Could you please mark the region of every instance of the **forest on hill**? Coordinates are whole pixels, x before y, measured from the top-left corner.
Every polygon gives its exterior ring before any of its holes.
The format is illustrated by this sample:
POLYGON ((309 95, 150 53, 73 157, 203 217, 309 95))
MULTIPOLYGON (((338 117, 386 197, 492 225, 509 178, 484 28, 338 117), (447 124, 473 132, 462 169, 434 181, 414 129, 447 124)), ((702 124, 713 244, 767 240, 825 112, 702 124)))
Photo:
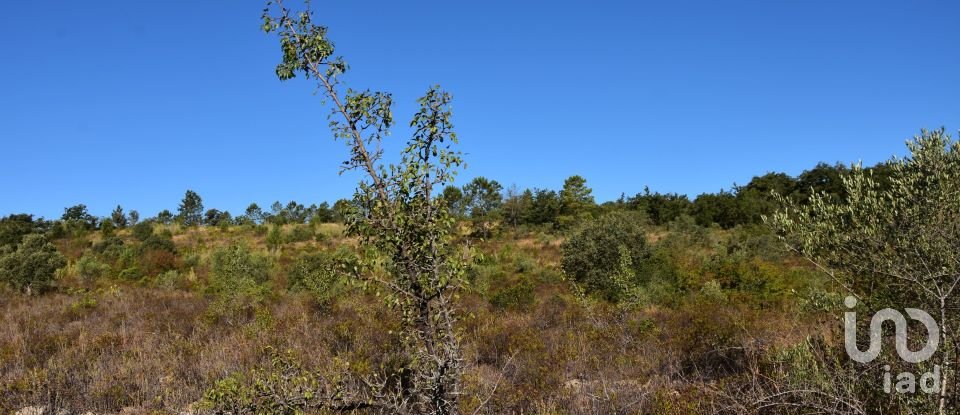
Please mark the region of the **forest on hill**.
POLYGON ((394 123, 390 93, 346 88, 340 82, 350 69, 311 12, 291 10, 276 0, 265 8, 260 29, 279 41, 280 61, 275 70, 278 79, 307 78, 323 98, 333 136, 349 149, 340 168, 361 174, 354 196, 329 203, 276 202, 233 213, 204 205, 201 194, 188 189, 177 206, 149 217, 119 205, 108 216, 93 215, 83 203, 65 208, 61 218, 39 218, 27 212, 0 217, 0 412, 22 414, 304 414, 871 414, 956 413, 958 403, 956 366, 960 270, 960 143, 942 129, 924 130, 907 142, 908 155, 871 166, 820 163, 796 176, 771 171, 727 190, 693 196, 649 191, 598 203, 586 178, 573 174, 556 189, 521 189, 481 176, 459 185, 453 180, 465 162, 454 131, 451 94, 434 85, 417 100, 408 138, 397 155, 384 155, 381 145, 394 123))

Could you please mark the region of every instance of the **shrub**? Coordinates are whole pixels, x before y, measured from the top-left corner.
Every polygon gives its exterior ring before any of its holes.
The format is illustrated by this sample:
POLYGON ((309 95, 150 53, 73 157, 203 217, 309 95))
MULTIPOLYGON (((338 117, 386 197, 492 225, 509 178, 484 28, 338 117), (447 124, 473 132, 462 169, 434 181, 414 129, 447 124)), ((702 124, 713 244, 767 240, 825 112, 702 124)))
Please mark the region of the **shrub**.
POLYGON ((98 302, 90 293, 86 292, 80 295, 80 297, 71 302, 68 308, 68 312, 75 316, 82 314, 86 310, 97 308, 98 302))
POLYGON ((537 263, 533 259, 526 257, 520 257, 515 262, 515 271, 522 274, 527 273, 537 268, 537 263))
POLYGON ((615 212, 603 216, 580 227, 562 246, 561 268, 566 276, 583 285, 586 291, 599 294, 611 299, 618 297, 619 288, 613 277, 620 270, 621 258, 621 247, 626 249, 632 266, 637 267, 649 256, 649 250, 646 242, 644 230, 638 217, 628 212, 615 212))
POLYGON ((176 269, 180 263, 179 259, 175 253, 168 250, 160 249, 151 249, 142 252, 140 258, 140 264, 146 276, 158 275, 164 272, 176 269))
POLYGON ((166 251, 172 253, 177 253, 176 247, 172 239, 158 235, 153 235, 144 240, 140 246, 140 252, 157 251, 166 251))
POLYGON ((94 257, 89 255, 85 255, 79 259, 76 264, 78 274, 86 281, 91 281, 103 277, 110 269, 109 265, 102 263, 94 257))
POLYGON ((138 256, 134 261, 139 265, 144 276, 153 276, 179 267, 180 263, 176 247, 172 239, 163 236, 159 234, 155 234, 146 238, 139 246, 137 252, 138 256))
POLYGON ((270 355, 270 367, 263 369, 252 370, 247 377, 240 373, 234 373, 227 377, 216 381, 215 385, 205 393, 200 403, 200 409, 212 413, 255 414, 317 413, 320 408, 335 406, 341 400, 347 400, 352 397, 341 390, 331 396, 324 390, 322 379, 314 372, 304 369, 291 353, 280 353, 271 348, 265 349, 270 355))
POLYGON ((521 310, 527 310, 534 302, 534 287, 528 278, 523 278, 522 280, 497 292, 490 301, 492 305, 500 309, 521 310))
POLYGON ((155 285, 159 287, 169 289, 173 289, 181 286, 183 282, 183 278, 177 270, 171 270, 157 276, 155 281, 155 285))
POLYGON ((230 247, 220 248, 213 252, 211 259, 211 276, 207 290, 214 299, 210 311, 212 316, 226 319, 229 324, 244 312, 248 314, 265 299, 268 292, 267 282, 269 277, 270 264, 267 258, 250 252, 248 248, 242 245, 235 245, 230 247))
POLYGON ((100 231, 104 237, 113 237, 115 234, 115 229, 118 227, 114 223, 112 219, 108 218, 104 218, 100 223, 100 231))
POLYGON ((291 291, 301 291, 309 293, 320 306, 327 305, 338 294, 342 291, 343 286, 340 282, 340 277, 344 268, 348 266, 350 259, 345 251, 341 251, 336 256, 321 252, 319 253, 302 255, 291 267, 288 273, 288 286, 291 291))
POLYGON ((266 244, 268 248, 273 251, 278 250, 283 243, 283 237, 282 230, 280 226, 272 226, 269 231, 266 238, 266 244))
POLYGON ((28 293, 45 291, 53 286, 55 270, 66 266, 66 260, 44 236, 37 234, 32 234, 24 237, 15 250, 6 246, 0 253, 0 279, 15 289, 28 293))
POLYGON ((308 241, 314 238, 314 231, 312 227, 308 226, 301 225, 293 227, 291 231, 285 236, 285 242, 290 243, 301 242, 308 241))
POLYGON ((154 235, 153 223, 150 221, 144 221, 137 224, 133 226, 132 231, 134 237, 140 241, 145 241, 149 238, 154 235))
POLYGON ((141 279, 144 275, 144 274, 140 267, 135 265, 124 269, 119 272, 118 277, 123 280, 134 281, 141 279))
POLYGON ((314 240, 318 243, 324 243, 329 241, 330 237, 325 233, 321 232, 317 232, 314 236, 314 240))
POLYGON ((105 238, 92 246, 93 252, 101 256, 113 259, 120 257, 124 247, 124 242, 119 238, 114 236, 105 238))

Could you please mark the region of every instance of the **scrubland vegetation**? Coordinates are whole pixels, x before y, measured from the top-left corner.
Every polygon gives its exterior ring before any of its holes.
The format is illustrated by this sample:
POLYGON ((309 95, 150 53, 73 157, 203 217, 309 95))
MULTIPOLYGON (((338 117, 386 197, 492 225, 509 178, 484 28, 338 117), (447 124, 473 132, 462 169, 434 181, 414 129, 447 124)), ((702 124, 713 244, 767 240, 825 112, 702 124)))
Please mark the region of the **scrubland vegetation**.
MULTIPOLYGON (((470 246, 457 301, 459 316, 456 327, 464 361, 460 413, 809 413, 776 403, 828 402, 845 395, 863 408, 880 407, 903 413, 917 404, 881 392, 878 367, 862 373, 843 354, 840 308, 844 288, 783 244, 772 227, 752 218, 775 213, 779 205, 771 189, 806 207, 812 203, 797 189, 814 174, 824 178, 812 186, 827 199, 847 200, 841 177, 850 177, 848 170, 819 165, 797 178, 769 173, 723 195, 730 203, 705 204, 718 195, 702 195, 690 203, 683 197, 648 193, 596 205, 584 179, 570 179, 559 191, 525 191, 511 199, 498 189, 482 203, 470 197, 450 198, 451 193, 476 194, 477 181, 443 191, 444 202, 458 207, 452 239, 459 246, 470 246), (815 389, 825 396, 776 396, 777 392, 815 389), (704 210, 735 220, 731 227, 703 217, 704 210), (525 200, 524 194, 556 195, 525 200)), ((347 202, 338 203, 341 211, 309 208, 294 202, 252 216, 240 215, 226 223, 199 219, 195 226, 183 224, 193 207, 181 208, 169 223, 155 217, 111 227, 79 207, 68 208, 60 220, 48 221, 15 214, 0 220, 4 252, 3 330, 0 334, 0 405, 8 411, 34 404, 80 412, 142 411, 285 412, 294 407, 323 412, 322 395, 338 393, 334 382, 393 371, 406 358, 394 305, 382 301, 384 290, 354 273, 382 274, 384 264, 360 267, 371 254, 343 222, 347 202)), ((190 191, 184 199, 203 202, 190 191)))
MULTIPOLYGON (((686 215, 664 225, 653 225, 642 211, 618 210, 567 231, 552 226, 522 225, 515 231, 498 220, 487 239, 470 236, 477 228, 463 220, 457 238, 475 246, 460 299, 462 318, 458 325, 467 364, 464 379, 464 411, 477 407, 488 395, 487 413, 659 411, 682 413, 705 409, 724 380, 731 382, 774 345, 795 346, 823 328, 815 320, 828 294, 819 275, 783 251, 773 235, 759 226, 703 228, 686 215), (588 272, 565 279, 562 264, 588 272), (639 239, 618 239, 631 229, 639 239), (592 246, 571 252, 573 242, 592 246), (591 269, 589 263, 602 265, 603 273, 591 269)), ((343 370, 362 375, 396 364, 398 323, 372 289, 356 285, 341 271, 359 256, 356 239, 345 236, 342 224, 231 225, 226 227, 148 223, 113 231, 111 237, 93 228, 51 240, 67 265, 56 273, 55 285, 42 295, 13 294, 13 283, 3 297, 1 405, 8 410, 35 404, 80 411, 115 412, 126 407, 165 411, 184 410, 204 398, 217 403, 244 394, 256 379, 282 375, 273 366, 289 364, 330 376, 343 370), (277 245, 267 241, 273 228, 282 235, 277 245)))
MULTIPOLYGON (((960 146, 941 130, 924 132, 909 143, 910 156, 870 167, 819 164, 796 177, 770 172, 726 191, 694 197, 651 191, 598 204, 584 176, 571 176, 557 189, 518 189, 481 176, 457 187, 453 180, 463 162, 453 129, 449 94, 435 86, 426 92, 410 125, 413 132, 398 160, 384 163, 379 144, 393 123, 389 93, 345 90, 338 83, 348 66, 337 56, 324 28, 278 4, 267 5, 262 29, 280 37, 282 59, 276 71, 281 81, 301 76, 314 81, 332 109, 331 129, 350 151, 343 168, 364 175, 354 199, 309 205, 275 202, 266 210, 253 203, 241 214, 205 208, 200 193, 187 191, 177 207, 147 218, 118 206, 106 217, 95 217, 82 205, 68 207, 57 221, 21 214, 0 218, 0 410, 10 413, 26 407, 71 413, 190 413, 623 414, 766 413, 785 414, 951 413, 956 408, 954 291, 959 277, 960 146), (859 299, 856 311, 919 306, 937 316, 940 348, 931 360, 912 365, 897 359, 889 347, 868 364, 852 362, 844 345, 843 300, 849 294, 859 299), (938 370, 941 387, 934 393, 909 393, 882 389, 885 372, 938 370)), ((889 329, 877 336, 892 344, 895 337, 889 329)))

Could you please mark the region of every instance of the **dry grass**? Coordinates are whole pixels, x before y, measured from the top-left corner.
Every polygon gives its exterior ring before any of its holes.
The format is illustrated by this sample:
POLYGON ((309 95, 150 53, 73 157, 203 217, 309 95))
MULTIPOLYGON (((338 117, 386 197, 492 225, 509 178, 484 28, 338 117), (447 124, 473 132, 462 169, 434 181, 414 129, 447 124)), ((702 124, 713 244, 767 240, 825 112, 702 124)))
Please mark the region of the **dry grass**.
MULTIPOLYGON (((340 225, 321 225, 315 230, 327 239, 290 244, 273 253, 275 293, 266 306, 236 325, 214 324, 207 316, 208 300, 201 295, 207 257, 213 248, 240 241, 266 254, 265 236, 248 229, 170 229, 180 253, 200 257, 195 279, 180 289, 154 289, 147 283, 98 282, 99 290, 84 293, 67 291, 35 298, 0 293, 0 414, 36 404, 76 412, 114 413, 125 411, 176 413, 194 405, 218 379, 267 365, 267 347, 289 351, 307 367, 323 372, 333 369, 336 360, 349 361, 353 372, 366 375, 391 364, 396 348, 396 322, 376 297, 354 291, 337 299, 328 309, 318 309, 308 298, 283 291, 285 278, 280 271, 301 253, 347 245, 340 225)), ((517 308, 493 307, 487 291, 468 291, 460 298, 464 316, 460 323, 467 361, 465 413, 471 413, 496 385, 497 389, 480 413, 604 414, 609 413, 683 414, 708 412, 711 402, 705 391, 744 370, 746 350, 762 350, 793 344, 818 328, 818 321, 803 321, 788 307, 758 308, 734 301, 706 301, 692 295, 676 307, 652 306, 628 311, 607 303, 577 298, 559 277, 560 239, 541 236, 516 239, 501 238, 478 242, 494 278, 488 281, 490 293, 525 279, 533 283, 534 303, 517 308)), ((61 249, 72 249, 71 260, 79 258, 91 240, 58 240, 61 249)), ((126 231, 118 236, 133 241, 126 231)))

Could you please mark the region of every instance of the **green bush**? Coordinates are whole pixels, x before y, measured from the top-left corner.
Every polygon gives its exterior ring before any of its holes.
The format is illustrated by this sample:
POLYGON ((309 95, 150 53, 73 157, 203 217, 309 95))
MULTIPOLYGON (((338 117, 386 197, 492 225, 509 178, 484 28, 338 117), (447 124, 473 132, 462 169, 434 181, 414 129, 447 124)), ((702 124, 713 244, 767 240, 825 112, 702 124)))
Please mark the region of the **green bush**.
POLYGON ((321 306, 328 305, 336 296, 342 292, 344 286, 341 282, 341 277, 352 262, 352 257, 347 251, 340 251, 335 256, 323 252, 303 255, 294 262, 288 272, 288 286, 291 291, 300 291, 309 293, 314 300, 321 306))
POLYGON ((641 220, 639 216, 626 212, 613 212, 582 225, 562 246, 561 268, 566 276, 582 286, 587 292, 599 294, 609 299, 616 299, 620 294, 620 288, 614 277, 620 271, 621 257, 621 248, 625 249, 634 268, 638 267, 650 254, 641 220))
POLYGON ((100 223, 100 231, 104 237, 112 237, 115 235, 115 231, 117 227, 114 223, 112 219, 108 218, 104 218, 100 223))
POLYGON ((289 353, 280 353, 271 348, 265 349, 270 355, 270 367, 252 370, 247 376, 237 372, 215 382, 214 386, 205 393, 199 407, 202 411, 218 414, 282 414, 321 413, 322 408, 340 405, 339 399, 345 398, 339 393, 332 396, 325 390, 324 379, 314 372, 304 369, 298 361, 289 353))
POLYGON ((266 237, 266 245, 271 251, 275 251, 279 249, 282 245, 284 241, 282 230, 280 226, 274 226, 270 228, 270 229, 266 237))
POLYGON ((139 280, 144 276, 144 272, 137 266, 131 266, 133 267, 126 268, 120 271, 118 278, 129 281, 135 281, 139 280))
POLYGON ((170 270, 157 276, 155 281, 155 285, 162 288, 171 289, 177 288, 182 285, 183 278, 177 270, 170 270))
POLYGON ((534 287, 528 278, 523 278, 518 282, 498 291, 490 300, 491 304, 500 309, 521 310, 527 310, 534 302, 534 287))
POLYGON ((164 237, 160 235, 152 235, 144 240, 140 246, 140 252, 155 251, 166 251, 172 253, 177 253, 176 247, 172 239, 164 237))
POLYGON ((114 236, 105 238, 92 246, 93 252, 105 258, 108 258, 114 260, 120 257, 124 250, 124 242, 119 238, 114 236))
POLYGON ((537 262, 531 258, 525 257, 521 257, 515 260, 515 271, 522 274, 529 273, 537 268, 537 262))
POLYGON ((17 245, 15 249, 8 246, 0 249, 0 279, 15 289, 30 294, 34 292, 42 292, 52 288, 56 270, 66 265, 66 260, 43 235, 31 234, 23 237, 21 242, 17 245))
POLYGON ((154 231, 153 222, 149 221, 144 221, 137 224, 133 226, 132 231, 134 237, 140 241, 145 241, 149 238, 154 235, 154 231))
POLYGON ((314 239, 314 231, 312 227, 303 225, 300 225, 293 227, 289 233, 285 235, 284 240, 287 243, 291 243, 308 241, 314 239))
POLYGON ((110 271, 110 266, 101 262, 96 258, 90 255, 85 255, 76 262, 77 271, 80 277, 87 281, 92 281, 101 278, 110 271))
POLYGON ((268 258, 252 253, 245 245, 235 245, 224 248, 219 248, 213 252, 210 265, 211 275, 207 291, 214 299, 210 311, 212 317, 225 319, 229 323, 244 315, 252 315, 253 309, 264 301, 269 291, 267 284, 271 265, 268 258))
POLYGON ((330 237, 325 233, 321 232, 317 232, 314 236, 314 240, 319 243, 324 243, 329 241, 330 237))

